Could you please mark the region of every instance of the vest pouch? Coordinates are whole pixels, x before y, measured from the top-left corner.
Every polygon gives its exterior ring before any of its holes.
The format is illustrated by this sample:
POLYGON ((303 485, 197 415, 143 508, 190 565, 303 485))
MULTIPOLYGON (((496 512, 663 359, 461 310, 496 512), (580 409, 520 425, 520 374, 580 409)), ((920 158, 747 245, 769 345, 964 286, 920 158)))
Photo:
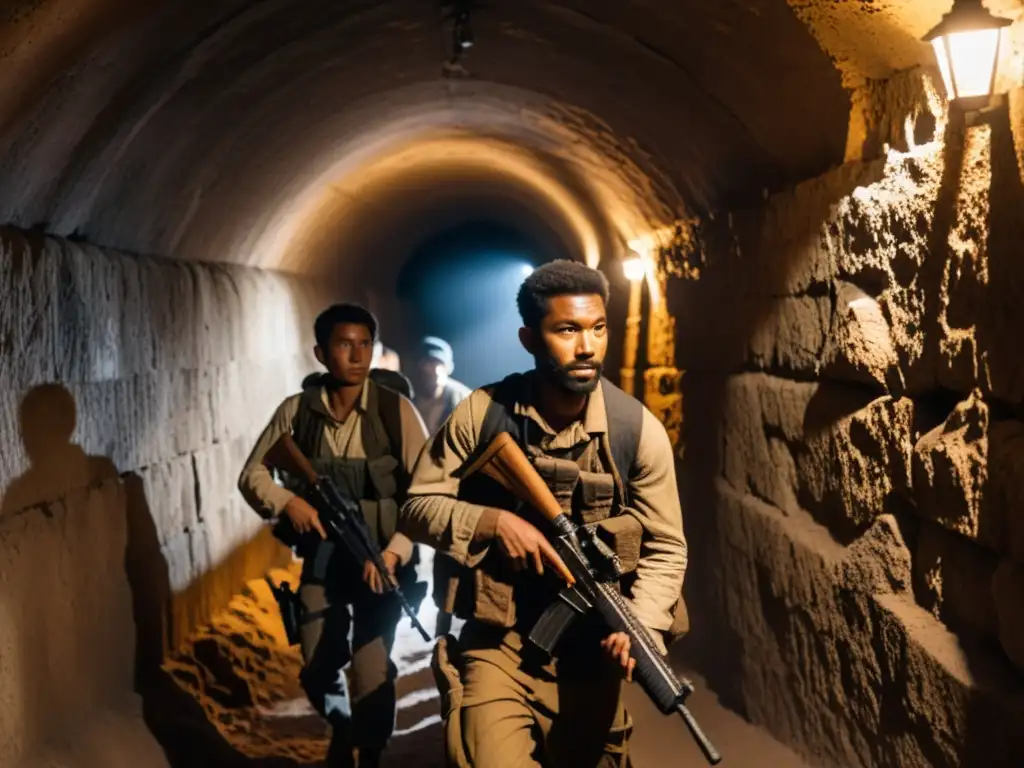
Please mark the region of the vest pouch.
POLYGON ((636 569, 640 558, 643 529, 641 524, 633 514, 625 513, 606 518, 594 524, 598 536, 619 558, 623 574, 633 573, 636 569))
POLYGON ((378 499, 390 499, 396 497, 398 492, 398 487, 396 475, 400 463, 394 456, 384 455, 375 459, 367 460, 366 465, 370 481, 378 499))
POLYGON ((513 585, 492 575, 485 566, 473 570, 474 588, 474 601, 473 618, 486 624, 509 629, 515 624, 516 614, 513 585))
POLYGON ((386 547, 397 530, 397 523, 399 511, 399 506, 395 498, 387 497, 377 501, 368 502, 368 501, 361 502, 361 507, 365 521, 382 549, 386 547))
POLYGON ((581 471, 579 475, 580 485, 580 503, 579 507, 583 524, 589 524, 599 522, 611 516, 615 497, 616 486, 614 476, 610 474, 581 471))
POLYGON ((571 509, 573 496, 580 479, 581 474, 579 465, 574 461, 563 459, 557 459, 544 455, 536 455, 533 460, 534 466, 540 476, 548 486, 563 510, 571 509))

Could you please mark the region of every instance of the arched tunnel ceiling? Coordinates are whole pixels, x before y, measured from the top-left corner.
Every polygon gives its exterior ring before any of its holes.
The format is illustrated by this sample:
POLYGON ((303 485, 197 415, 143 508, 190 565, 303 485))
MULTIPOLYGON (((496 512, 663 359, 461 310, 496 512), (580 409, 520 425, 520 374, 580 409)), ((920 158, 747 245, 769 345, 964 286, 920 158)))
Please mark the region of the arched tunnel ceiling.
POLYGON ((466 76, 441 77, 451 37, 440 3, 429 0, 362 1, 294 0, 38 0, 13 4, 0 32, 2 148, 0 220, 136 251, 309 271, 359 227, 336 221, 346 211, 374 217, 385 229, 399 226, 397 205, 426 221, 440 201, 466 201, 484 188, 493 203, 537 194, 533 214, 564 219, 557 238, 584 251, 732 201, 754 191, 804 178, 842 160, 850 97, 842 86, 923 60, 922 47, 900 27, 933 23, 940 13, 928 3, 734 0, 477 0, 471 17, 477 44, 464 61, 466 76), (857 48, 846 29, 876 32, 857 48), (340 241, 304 231, 313 226, 337 233, 340 241), (412 175, 382 173, 389 162, 412 175), (341 187, 357 206, 338 204, 341 187), (494 192, 503 178, 511 191, 494 192), (904 5, 918 15, 908 23, 904 5))

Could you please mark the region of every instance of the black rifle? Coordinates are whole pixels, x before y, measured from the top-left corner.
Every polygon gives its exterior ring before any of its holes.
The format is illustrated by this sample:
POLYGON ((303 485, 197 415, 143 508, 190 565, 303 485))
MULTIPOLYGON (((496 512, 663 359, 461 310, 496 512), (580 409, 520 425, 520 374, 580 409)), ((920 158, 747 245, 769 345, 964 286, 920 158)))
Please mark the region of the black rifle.
POLYGON ((385 593, 393 594, 425 642, 432 638, 417 618, 417 613, 410 604, 397 581, 386 566, 381 553, 368 528, 358 503, 343 495, 332 478, 317 474, 307 458, 303 455, 291 435, 286 433, 268 451, 264 460, 267 465, 305 481, 309 490, 307 499, 316 510, 327 535, 341 544, 358 565, 371 561, 383 584, 385 593))
POLYGON ((536 509, 550 522, 554 530, 553 545, 567 567, 567 572, 560 572, 569 584, 536 623, 529 636, 531 642, 550 654, 564 631, 576 617, 593 610, 601 617, 611 631, 627 633, 630 643, 630 655, 635 661, 634 674, 640 685, 663 714, 679 713, 710 764, 720 763, 721 756, 702 731, 685 702, 694 689, 689 681, 678 677, 664 659, 647 629, 642 625, 619 590, 620 565, 617 556, 587 527, 574 525, 520 448, 507 433, 501 433, 460 476, 467 477, 476 472, 482 472, 498 482, 521 501, 536 509))

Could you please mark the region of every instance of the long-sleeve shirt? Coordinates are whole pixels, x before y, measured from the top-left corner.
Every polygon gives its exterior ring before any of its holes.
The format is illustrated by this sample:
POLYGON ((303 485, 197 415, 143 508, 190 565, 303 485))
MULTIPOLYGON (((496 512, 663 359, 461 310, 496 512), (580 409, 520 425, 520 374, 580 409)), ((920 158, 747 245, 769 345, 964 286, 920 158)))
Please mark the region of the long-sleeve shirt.
MULTIPOLYGON (((409 497, 400 514, 399 529, 415 541, 425 543, 449 555, 462 564, 473 567, 486 555, 497 524, 498 511, 458 500, 459 480, 452 475, 478 446, 484 416, 491 401, 493 390, 477 389, 457 406, 449 419, 429 441, 414 470, 409 497)), ((641 554, 632 591, 633 606, 639 619, 658 635, 672 626, 672 611, 679 598, 688 559, 674 465, 674 452, 665 428, 649 410, 644 408, 635 468, 628 481, 633 514, 643 527, 641 554)), ((541 430, 540 450, 563 450, 595 438, 609 429, 600 387, 590 396, 582 417, 557 434, 531 404, 517 403, 513 406, 517 418, 525 416, 541 430)), ((627 468, 618 468, 624 482, 627 468)))
MULTIPOLYGON (((282 402, 261 434, 240 475, 238 486, 243 496, 253 509, 266 518, 271 519, 281 514, 296 494, 277 483, 264 463, 264 456, 282 435, 290 432, 302 395, 297 393, 282 402)), ((337 457, 351 459, 365 459, 366 455, 362 440, 362 421, 366 416, 369 386, 376 386, 371 382, 367 382, 356 405, 347 417, 340 421, 331 414, 326 389, 321 392, 322 413, 327 422, 324 434, 331 451, 337 457)), ((400 397, 400 423, 402 447, 401 462, 411 477, 419 453, 427 439, 426 429, 418 412, 408 399, 400 397)), ((389 540, 386 550, 396 554, 403 565, 409 562, 413 553, 413 543, 399 531, 389 540)))

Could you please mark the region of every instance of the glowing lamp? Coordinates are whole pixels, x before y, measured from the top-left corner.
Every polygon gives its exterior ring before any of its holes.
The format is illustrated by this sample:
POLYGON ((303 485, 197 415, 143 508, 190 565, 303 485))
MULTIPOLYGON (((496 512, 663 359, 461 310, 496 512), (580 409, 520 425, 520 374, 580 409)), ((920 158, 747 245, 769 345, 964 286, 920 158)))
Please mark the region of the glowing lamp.
POLYGON ((623 262, 623 270, 626 278, 631 282, 637 282, 643 279, 646 274, 646 266, 642 257, 638 255, 626 258, 623 262))
POLYGON ((923 41, 932 43, 943 80, 950 100, 967 99, 983 99, 990 96, 994 88, 1002 28, 1012 24, 1011 20, 993 16, 983 6, 981 0, 954 0, 953 7, 932 30, 925 35, 923 41))

